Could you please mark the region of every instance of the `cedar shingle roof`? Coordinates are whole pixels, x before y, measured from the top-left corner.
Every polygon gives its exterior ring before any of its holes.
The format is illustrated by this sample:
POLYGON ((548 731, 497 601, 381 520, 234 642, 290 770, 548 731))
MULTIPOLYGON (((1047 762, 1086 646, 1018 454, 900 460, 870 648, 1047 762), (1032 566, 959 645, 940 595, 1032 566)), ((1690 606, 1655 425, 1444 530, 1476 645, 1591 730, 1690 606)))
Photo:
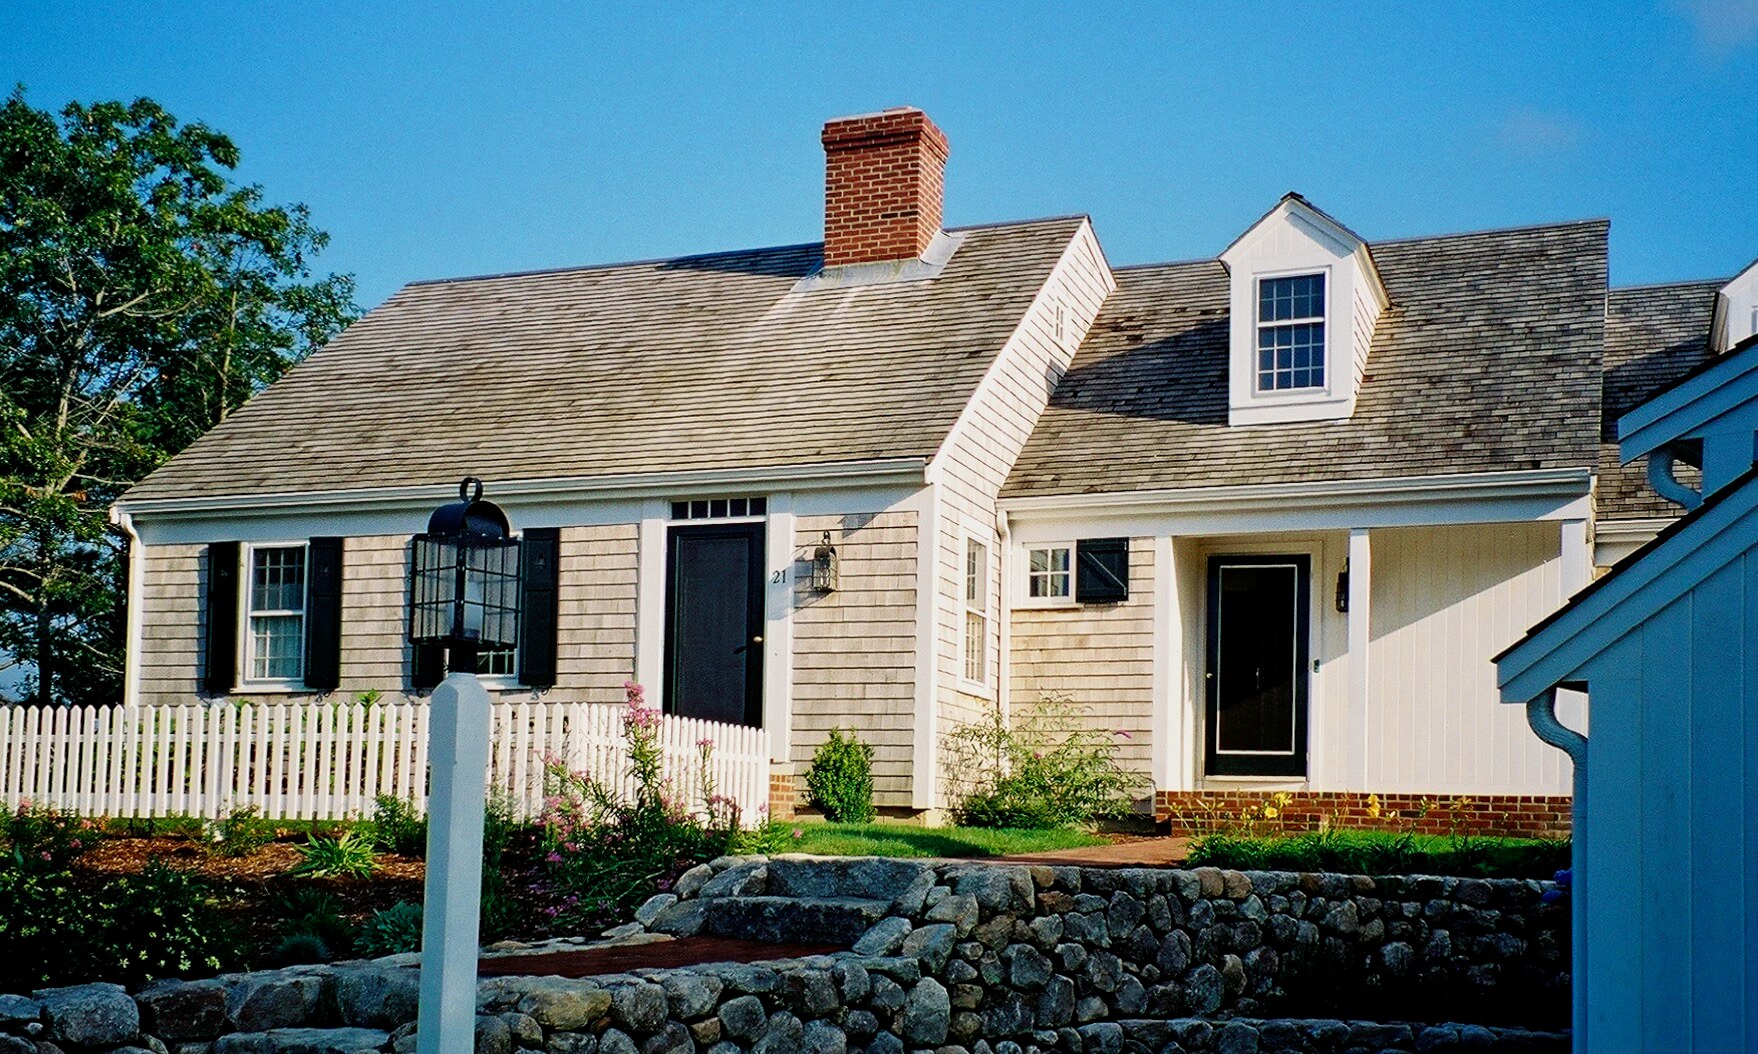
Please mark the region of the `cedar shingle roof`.
MULTIPOLYGON (((1726 281, 1716 280, 1613 289, 1608 298, 1602 428, 1597 499, 1601 519, 1662 518, 1677 516, 1682 510, 1657 496, 1647 484, 1645 458, 1620 467, 1617 437, 1617 419, 1671 387, 1714 356, 1709 341, 1712 316, 1717 294, 1726 281)), ((1680 463, 1680 482, 1695 485, 1685 474, 1690 468, 1680 463)))
POLYGON ((1072 217, 973 228, 936 280, 790 292, 797 281, 818 268, 822 246, 813 244, 631 264, 408 285, 129 492, 126 500, 269 494, 450 483, 468 473, 496 481, 684 470, 769 467, 933 455, 1084 219, 1072 217))
POLYGON ((1601 358, 1604 336, 1608 223, 1596 221, 1379 243, 1369 247, 1392 305, 1379 319, 1353 417, 1342 421, 1231 428, 1227 425, 1228 312, 1226 271, 1217 260, 1120 269, 1117 284, 1005 485, 1006 497, 1591 466, 1598 456, 1601 358))

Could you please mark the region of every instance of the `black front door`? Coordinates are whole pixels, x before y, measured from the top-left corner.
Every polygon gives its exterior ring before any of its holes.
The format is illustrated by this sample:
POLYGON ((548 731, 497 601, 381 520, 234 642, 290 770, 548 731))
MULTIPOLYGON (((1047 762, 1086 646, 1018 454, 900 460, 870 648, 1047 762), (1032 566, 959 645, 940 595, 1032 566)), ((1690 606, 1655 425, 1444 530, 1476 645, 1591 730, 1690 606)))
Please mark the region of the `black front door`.
POLYGON ((668 555, 665 711, 682 716, 757 726, 761 724, 764 524, 758 523, 671 527, 668 543, 668 555))
POLYGON ((1206 768, 1210 775, 1299 776, 1306 774, 1310 563, 1306 555, 1212 557, 1209 566, 1206 768))

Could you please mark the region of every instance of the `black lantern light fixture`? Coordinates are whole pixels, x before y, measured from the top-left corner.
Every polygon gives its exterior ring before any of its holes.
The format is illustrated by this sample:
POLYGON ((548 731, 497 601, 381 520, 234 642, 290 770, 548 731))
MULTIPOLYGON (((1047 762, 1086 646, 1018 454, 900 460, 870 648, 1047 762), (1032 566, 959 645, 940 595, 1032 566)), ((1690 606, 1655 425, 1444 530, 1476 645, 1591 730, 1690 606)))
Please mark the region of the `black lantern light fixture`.
POLYGON ((1334 605, 1336 612, 1345 613, 1349 612, 1350 594, 1350 574, 1348 561, 1346 559, 1337 576, 1334 598, 1334 605))
POLYGON ((438 645, 447 648, 449 670, 475 673, 478 652, 513 648, 517 645, 519 602, 519 542, 511 537, 507 517, 496 504, 483 500, 482 482, 467 476, 459 486, 459 501, 439 507, 430 518, 427 531, 413 539, 409 639, 415 645, 438 645))
POLYGON ((814 552, 812 563, 812 587, 814 591, 821 594, 833 592, 837 589, 838 573, 838 554, 832 542, 831 532, 827 530, 823 532, 821 541, 814 552))

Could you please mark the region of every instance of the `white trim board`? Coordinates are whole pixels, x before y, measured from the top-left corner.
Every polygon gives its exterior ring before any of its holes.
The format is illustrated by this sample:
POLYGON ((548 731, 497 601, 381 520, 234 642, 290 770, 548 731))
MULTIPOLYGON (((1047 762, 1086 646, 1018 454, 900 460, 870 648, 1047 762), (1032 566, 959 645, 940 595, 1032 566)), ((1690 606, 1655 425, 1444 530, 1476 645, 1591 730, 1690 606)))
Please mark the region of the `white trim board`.
POLYGON ((1152 491, 1006 499, 1000 505, 1011 520, 1017 545, 1089 535, 1096 531, 1137 536, 1238 534, 1473 523, 1581 519, 1591 517, 1591 469, 1569 469, 1194 488, 1152 491))

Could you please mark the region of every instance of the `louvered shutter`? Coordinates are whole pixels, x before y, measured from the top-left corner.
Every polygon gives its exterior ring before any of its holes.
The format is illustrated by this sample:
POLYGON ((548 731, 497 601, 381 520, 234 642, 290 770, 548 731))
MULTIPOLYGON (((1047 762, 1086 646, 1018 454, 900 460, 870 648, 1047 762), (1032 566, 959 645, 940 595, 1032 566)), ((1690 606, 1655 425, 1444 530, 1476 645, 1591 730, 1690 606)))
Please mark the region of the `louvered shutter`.
POLYGON ((556 677, 559 564, 559 528, 528 528, 523 532, 520 555, 521 592, 518 655, 518 679, 521 684, 535 688, 546 688, 553 685, 556 677))
POLYGON ((344 556, 344 539, 337 537, 315 537, 309 540, 305 624, 305 686, 315 692, 326 693, 334 691, 340 683, 342 581, 344 556))
POLYGON ((210 697, 231 693, 235 685, 239 619, 238 602, 239 596, 240 542, 220 542, 209 544, 206 553, 207 562, 205 660, 202 678, 203 689, 210 697))

